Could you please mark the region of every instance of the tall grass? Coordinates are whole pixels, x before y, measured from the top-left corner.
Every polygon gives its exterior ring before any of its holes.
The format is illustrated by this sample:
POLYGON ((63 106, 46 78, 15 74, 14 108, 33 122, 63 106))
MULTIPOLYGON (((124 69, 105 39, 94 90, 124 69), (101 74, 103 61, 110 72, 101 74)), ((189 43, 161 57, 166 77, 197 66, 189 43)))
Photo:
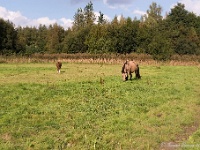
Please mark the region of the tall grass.
POLYGON ((19 64, 13 63, 11 64, 0 64, 0 90, 1 100, 0 105, 1 109, 0 114, 1 117, 0 122, 0 149, 159 149, 162 143, 173 142, 177 143, 186 142, 190 143, 192 138, 196 140, 191 142, 200 142, 198 135, 198 119, 200 106, 199 99, 200 80, 199 71, 196 66, 141 66, 141 71, 142 79, 123 82, 120 75, 121 65, 72 63, 64 63, 60 74, 56 73, 55 63, 19 64), (188 135, 185 129, 195 125, 197 126, 195 134, 188 135))
MULTIPOLYGON (((58 60, 63 61, 61 62, 78 63, 99 63, 116 64, 120 64, 124 62, 126 60, 135 60, 145 65, 155 65, 159 63, 164 63, 154 60, 153 59, 151 55, 133 53, 125 55, 123 54, 95 54, 79 53, 77 54, 34 54, 30 56, 23 56, 17 55, 5 56, 1 55, 0 58, 0 62, 3 63, 13 62, 14 63, 45 63, 54 62, 58 60)), ((192 55, 173 55, 170 60, 163 62, 168 64, 169 65, 199 65, 200 60, 200 56, 192 55)))

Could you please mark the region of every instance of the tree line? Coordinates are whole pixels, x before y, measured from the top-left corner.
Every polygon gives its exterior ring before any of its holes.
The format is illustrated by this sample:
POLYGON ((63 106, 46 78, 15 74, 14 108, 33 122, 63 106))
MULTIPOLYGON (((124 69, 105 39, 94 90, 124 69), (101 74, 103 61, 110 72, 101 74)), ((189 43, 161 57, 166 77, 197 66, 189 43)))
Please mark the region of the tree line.
POLYGON ((37 53, 45 54, 62 53, 66 53, 70 54, 77 53, 105 54, 116 53, 122 54, 135 53, 143 53, 152 55, 154 59, 163 60, 169 59, 173 54, 186 55, 200 55, 200 16, 186 10, 184 4, 178 3, 166 16, 162 17, 162 7, 154 2, 149 7, 145 15, 138 19, 137 18, 131 19, 131 17, 126 18, 122 16, 119 20, 116 15, 111 21, 105 20, 104 15, 101 11, 98 17, 95 16, 92 2, 89 2, 83 9, 79 8, 74 16, 73 26, 65 30, 65 29, 57 24, 49 25, 51 26, 40 25, 38 28, 34 27, 19 27, 15 28, 15 25, 11 22, 0 19, 0 54, 3 55, 17 54, 24 55, 29 55, 37 53))

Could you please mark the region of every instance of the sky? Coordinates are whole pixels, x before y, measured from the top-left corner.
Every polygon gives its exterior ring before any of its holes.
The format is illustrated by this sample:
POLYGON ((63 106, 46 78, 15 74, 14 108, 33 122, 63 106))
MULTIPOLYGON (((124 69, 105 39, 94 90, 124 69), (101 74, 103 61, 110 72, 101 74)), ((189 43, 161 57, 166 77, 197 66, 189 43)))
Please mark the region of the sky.
MULTIPOLYGON (((32 27, 34 26, 37 27, 41 24, 48 25, 56 23, 60 25, 66 29, 72 26, 74 16, 78 8, 83 8, 91 1, 89 0, 0 0, 0 18, 11 21, 17 28, 18 26, 25 27, 27 26, 32 27)), ((155 2, 162 7, 162 14, 164 17, 166 13, 169 13, 172 8, 179 2, 185 5, 185 9, 189 11, 194 13, 199 16, 200 14, 200 0, 91 0, 93 4, 94 11, 96 16, 98 16, 100 10, 104 15, 105 19, 111 21, 115 16, 119 17, 122 15, 125 17, 130 17, 134 19, 136 16, 139 20, 141 16, 145 14, 152 2, 155 2)))

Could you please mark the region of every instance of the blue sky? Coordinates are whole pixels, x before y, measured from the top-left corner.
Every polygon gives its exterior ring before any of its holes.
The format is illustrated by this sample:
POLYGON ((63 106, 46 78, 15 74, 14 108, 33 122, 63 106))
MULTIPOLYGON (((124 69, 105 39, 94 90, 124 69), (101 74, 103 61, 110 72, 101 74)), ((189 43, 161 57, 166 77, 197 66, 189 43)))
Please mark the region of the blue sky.
MULTIPOLYGON (((15 24, 15 26, 38 26, 39 24, 43 24, 48 25, 56 23, 66 28, 71 27, 73 21, 73 17, 76 12, 78 8, 83 8, 87 5, 90 0, 0 0, 0 18, 7 20, 9 20, 15 24)), ((163 16, 171 10, 171 8, 179 2, 185 4, 185 8, 189 11, 196 13, 198 15, 200 15, 200 0, 91 0, 93 4, 95 14, 98 15, 99 10, 104 14, 106 19, 110 21, 115 17, 113 16, 118 16, 122 15, 125 17, 130 17, 132 18, 137 17, 138 19, 148 10, 150 5, 154 2, 161 6, 163 10, 162 12, 163 16)))

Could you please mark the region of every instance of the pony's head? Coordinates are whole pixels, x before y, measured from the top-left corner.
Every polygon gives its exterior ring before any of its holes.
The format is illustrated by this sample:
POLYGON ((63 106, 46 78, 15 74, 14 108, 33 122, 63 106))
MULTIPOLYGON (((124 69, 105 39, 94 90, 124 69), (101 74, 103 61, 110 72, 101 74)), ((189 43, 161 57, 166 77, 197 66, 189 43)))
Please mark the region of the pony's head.
POLYGON ((122 73, 122 77, 123 81, 126 81, 128 77, 128 74, 126 73, 122 73))

